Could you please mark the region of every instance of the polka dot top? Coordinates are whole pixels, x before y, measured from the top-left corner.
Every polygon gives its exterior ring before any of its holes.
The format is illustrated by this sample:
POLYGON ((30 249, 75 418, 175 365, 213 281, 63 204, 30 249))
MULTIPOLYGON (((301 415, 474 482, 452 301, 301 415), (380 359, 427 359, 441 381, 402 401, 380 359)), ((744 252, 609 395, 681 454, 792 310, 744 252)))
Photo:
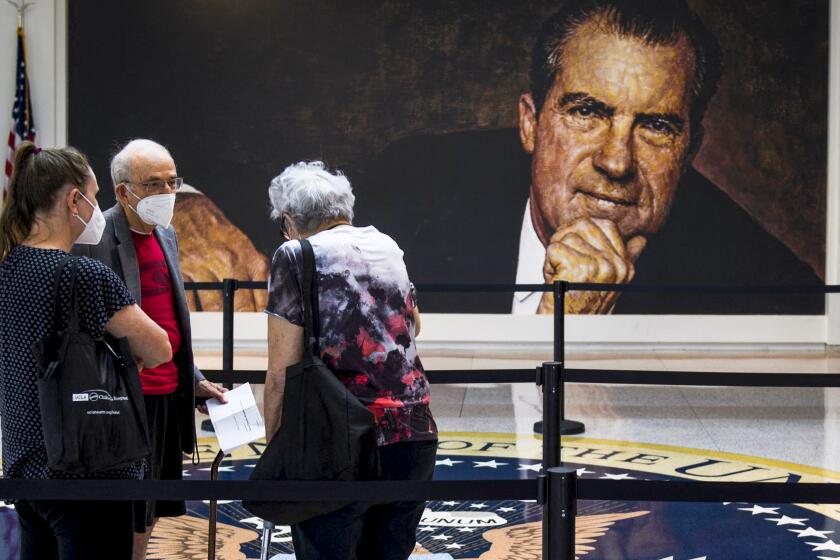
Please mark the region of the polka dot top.
MULTIPOLYGON (((69 253, 56 249, 44 249, 18 245, 0 264, 0 417, 2 432, 2 455, 4 476, 8 478, 142 478, 142 461, 116 470, 78 475, 48 469, 42 431, 36 377, 38 367, 31 346, 46 337, 52 321, 54 274, 60 262, 69 253)), ((78 262, 76 286, 79 299, 80 329, 94 337, 102 336, 106 324, 117 311, 134 302, 122 280, 111 270, 98 261, 82 256, 78 262)), ((63 329, 67 322, 70 305, 70 267, 64 267, 60 283, 61 319, 58 328, 63 329)))

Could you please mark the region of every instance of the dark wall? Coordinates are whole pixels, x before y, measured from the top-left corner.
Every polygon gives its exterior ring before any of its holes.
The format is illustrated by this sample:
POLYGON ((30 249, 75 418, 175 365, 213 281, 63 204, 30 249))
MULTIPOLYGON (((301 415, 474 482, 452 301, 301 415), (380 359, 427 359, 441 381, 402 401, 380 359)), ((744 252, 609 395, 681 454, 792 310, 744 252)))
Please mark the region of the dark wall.
MULTIPOLYGON (((169 146, 186 181, 209 194, 268 255, 277 243, 276 230, 268 233, 266 188, 271 178, 292 161, 319 158, 344 169, 353 180, 377 154, 393 141, 410 135, 514 126, 516 97, 526 84, 529 44, 549 4, 544 2, 441 2, 182 1, 150 0, 142 2, 70 2, 70 142, 90 155, 102 185, 107 185, 107 160, 115 145, 133 137, 151 137, 169 146)), ((374 195, 355 181, 360 212, 374 195)))

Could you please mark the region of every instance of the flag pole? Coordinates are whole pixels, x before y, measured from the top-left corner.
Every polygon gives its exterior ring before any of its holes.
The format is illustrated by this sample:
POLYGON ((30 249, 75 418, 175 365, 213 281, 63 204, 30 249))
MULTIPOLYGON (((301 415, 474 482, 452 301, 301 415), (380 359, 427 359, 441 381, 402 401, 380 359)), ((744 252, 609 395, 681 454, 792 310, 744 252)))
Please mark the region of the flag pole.
POLYGON ((24 15, 27 9, 34 5, 34 2, 28 2, 24 1, 18 2, 11 0, 5 0, 15 8, 18 14, 17 27, 20 31, 23 27, 23 21, 24 15))
POLYGON ((12 126, 9 134, 8 149, 5 165, 4 179, 0 189, 0 211, 2 211, 7 194, 7 187, 13 171, 13 160, 19 141, 24 140, 34 140, 36 133, 30 105, 30 94, 25 63, 25 49, 24 18, 25 12, 35 3, 24 0, 6 0, 7 3, 14 7, 17 13, 17 29, 18 55, 15 73, 15 103, 13 107, 12 126))

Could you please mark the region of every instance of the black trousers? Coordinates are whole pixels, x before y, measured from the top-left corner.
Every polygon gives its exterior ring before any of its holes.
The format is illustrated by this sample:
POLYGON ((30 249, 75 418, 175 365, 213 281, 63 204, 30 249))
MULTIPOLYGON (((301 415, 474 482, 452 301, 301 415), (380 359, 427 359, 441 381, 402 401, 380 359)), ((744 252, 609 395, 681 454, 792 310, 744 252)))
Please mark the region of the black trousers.
MULTIPOLYGON (((397 502, 378 505, 352 504, 333 513, 317 517, 299 524, 292 526, 293 545, 298 560, 406 560, 413 550, 416 540, 416 530, 424 510, 425 502, 397 502)), ((409 442, 387 445, 379 448, 383 480, 431 480, 434 472, 437 440, 409 442)))
POLYGON ((21 560, 88 560, 96 558, 105 558, 116 560, 131 560, 133 548, 133 521, 132 502, 110 502, 41 501, 19 500, 15 505, 20 524, 21 560))
MULTIPOLYGON (((151 454, 145 475, 145 479, 162 480, 182 480, 183 458, 177 412, 177 397, 175 393, 163 395, 144 395, 145 406, 151 443, 151 454)), ((186 513, 185 501, 148 501, 146 502, 135 502, 134 517, 135 533, 145 533, 153 524, 155 518, 180 516, 186 513)))

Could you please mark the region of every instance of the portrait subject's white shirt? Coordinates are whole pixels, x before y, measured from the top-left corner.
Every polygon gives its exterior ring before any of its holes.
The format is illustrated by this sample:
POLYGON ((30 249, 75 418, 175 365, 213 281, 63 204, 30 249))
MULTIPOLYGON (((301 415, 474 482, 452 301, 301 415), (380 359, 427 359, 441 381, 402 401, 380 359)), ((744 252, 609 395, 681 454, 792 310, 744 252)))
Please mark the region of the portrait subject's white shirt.
MULTIPOLYGON (((532 223, 529 200, 526 204, 523 219, 520 236, 516 280, 516 284, 543 284, 545 280, 543 274, 543 270, 546 249, 538 237, 532 223)), ((513 297, 512 308, 512 314, 536 314, 543 292, 516 292, 513 297)))

